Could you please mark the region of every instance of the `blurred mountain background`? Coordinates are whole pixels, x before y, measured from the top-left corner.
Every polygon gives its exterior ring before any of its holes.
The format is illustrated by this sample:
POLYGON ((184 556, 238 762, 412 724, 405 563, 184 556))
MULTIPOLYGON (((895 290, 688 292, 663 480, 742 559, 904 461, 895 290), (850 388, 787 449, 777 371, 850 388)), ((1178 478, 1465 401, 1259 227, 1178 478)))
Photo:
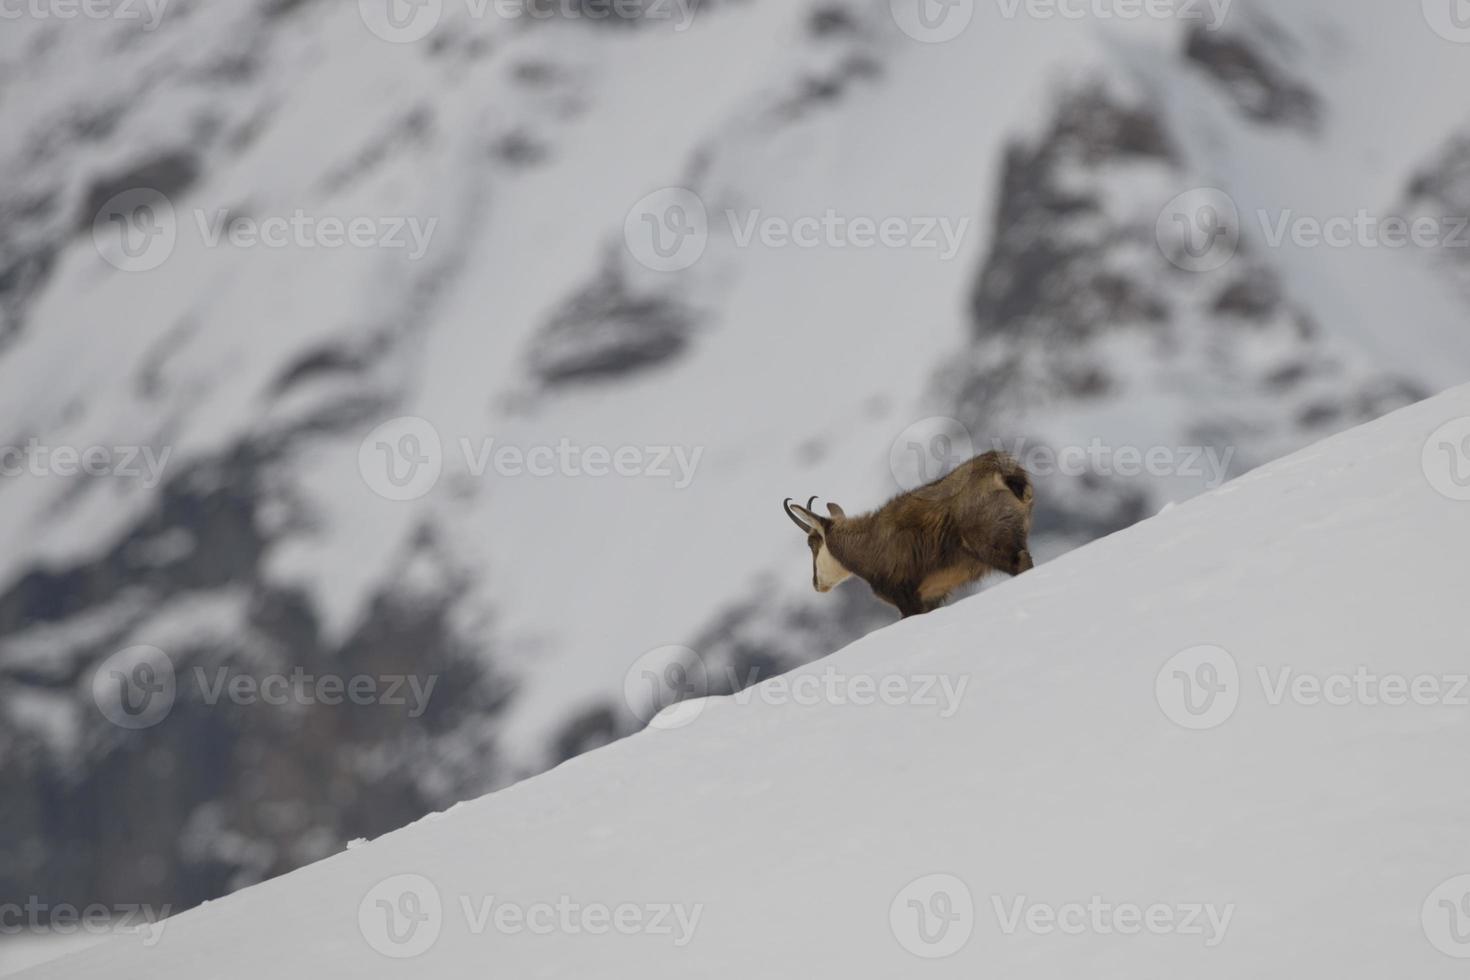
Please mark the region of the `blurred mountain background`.
POLYGON ((1061 0, 662 0, 122 2, 73 18, 38 0, 0 28, 0 552, 0 903, 192 905, 308 863, 631 733, 688 678, 668 669, 698 654, 699 685, 716 694, 804 663, 896 618, 858 583, 814 595, 806 546, 777 507, 814 494, 863 511, 973 452, 1006 447, 1038 472, 1035 554, 1041 562, 1299 447, 1437 392, 1470 375, 1470 45, 1453 0, 1388 5, 1368 0, 1061 0), (280 677, 373 680, 371 704, 239 695, 280 677), (164 712, 121 722, 106 700, 151 676, 172 684, 164 712))

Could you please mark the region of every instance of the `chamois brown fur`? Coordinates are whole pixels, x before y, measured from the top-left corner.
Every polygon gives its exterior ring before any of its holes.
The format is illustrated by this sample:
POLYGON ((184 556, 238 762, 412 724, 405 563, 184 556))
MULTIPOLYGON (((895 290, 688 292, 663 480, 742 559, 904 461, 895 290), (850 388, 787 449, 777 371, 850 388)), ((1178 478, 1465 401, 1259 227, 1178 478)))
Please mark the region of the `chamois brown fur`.
POLYGON ((894 498, 872 513, 850 518, 835 504, 827 505, 831 516, 823 517, 787 501, 787 514, 807 531, 814 562, 814 585, 823 590, 817 580, 817 562, 823 546, 846 571, 865 580, 879 598, 897 607, 903 617, 929 612, 943 603, 952 591, 995 570, 1015 575, 1034 567, 1027 543, 1035 494, 1029 477, 1013 456, 991 451, 966 462, 944 477, 894 498))

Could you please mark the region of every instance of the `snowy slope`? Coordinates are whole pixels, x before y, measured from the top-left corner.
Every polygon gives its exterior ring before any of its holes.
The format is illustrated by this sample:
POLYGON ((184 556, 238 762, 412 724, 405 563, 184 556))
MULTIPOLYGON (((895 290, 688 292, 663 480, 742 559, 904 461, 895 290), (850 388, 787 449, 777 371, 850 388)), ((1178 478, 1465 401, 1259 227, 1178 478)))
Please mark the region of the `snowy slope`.
MULTIPOLYGON (((145 446, 169 456, 158 484, 24 475, 0 481, 0 751, 25 806, 6 827, 45 868, 0 853, 0 884, 71 900, 194 902, 318 858, 347 840, 510 782, 640 726, 622 698, 625 673, 648 652, 673 644, 700 647, 718 666, 788 668, 892 618, 855 591, 819 598, 805 588, 804 553, 774 506, 786 495, 821 493, 854 508, 877 503, 900 485, 889 454, 923 418, 960 416, 977 440, 1230 450, 1232 475, 1470 375, 1465 294, 1438 254, 1267 247, 1253 212, 1288 208, 1320 217, 1405 207, 1415 178, 1462 132, 1470 61, 1410 4, 1234 3, 1221 36, 1247 39, 1246 77, 1227 83, 1185 53, 1196 22, 1006 16, 1007 4, 976 3, 970 27, 945 44, 921 44, 897 29, 888 0, 810 4, 763 0, 704 3, 688 28, 481 17, 452 2, 431 38, 399 45, 372 36, 354 3, 175 1, 152 33, 124 23, 17 20, 0 35, 0 161, 16 178, 0 195, 0 445, 145 446), (123 737, 95 715, 88 682, 99 661, 135 643, 164 648, 179 665, 228 663, 244 672, 347 664, 446 675, 429 725, 326 720, 331 737, 260 711, 238 718, 180 708, 165 727, 123 737), (392 216, 437 222, 426 252, 210 247, 194 215, 288 216, 299 208, 316 217, 392 216), (739 246, 723 210, 772 216, 923 217, 967 223, 957 251, 739 246), (476 476, 459 446, 667 446, 702 455, 687 487, 672 479, 476 476), (1199 275, 1170 265, 1152 235, 1166 202, 1196 187, 1225 187, 1244 216, 1238 260, 1199 275), (640 266, 623 232, 640 199, 671 184, 696 189, 713 216, 708 252, 691 270, 661 274, 640 266), (126 273, 102 261, 90 224, 111 191, 160 187, 179 211, 178 243, 160 268, 126 273), (426 419, 443 443, 443 474, 432 491, 411 502, 379 497, 360 465, 378 425, 405 415, 426 419), (1157 130, 1161 152, 1072 153, 1092 94, 1157 130), (55 820, 42 803, 60 784, 66 813, 127 811, 152 830, 148 848, 91 844, 110 835, 55 820), (1029 278, 1030 234, 1054 236, 1067 281, 986 305, 976 283, 1029 278), (1247 270, 1278 299, 1254 320, 1216 308, 1247 270), (1120 281, 1148 301, 1088 319, 1120 281), (575 374, 609 334, 619 369, 575 374), (160 768, 175 774, 177 792, 137 795, 160 768), (1280 90, 1290 111, 1275 119, 1250 100, 1280 90), (1055 162, 1027 186, 1028 152, 1055 162), (323 769, 352 784, 326 789, 323 769)), ((1208 487, 1178 476, 1048 482, 1038 554, 1048 558, 1208 487)))
POLYGON ((323 862, 177 917, 146 937, 128 937, 21 975, 38 978, 304 977, 676 977, 943 976, 1442 977, 1463 976, 1470 856, 1462 831, 1470 790, 1459 776, 1470 713, 1461 609, 1470 532, 1470 386, 1324 442, 952 608, 887 628, 815 664, 737 697, 671 707, 652 730, 323 862), (914 695, 859 704, 857 680, 914 695), (798 701, 804 677, 839 695, 798 701), (919 681, 943 680, 925 697, 919 681))

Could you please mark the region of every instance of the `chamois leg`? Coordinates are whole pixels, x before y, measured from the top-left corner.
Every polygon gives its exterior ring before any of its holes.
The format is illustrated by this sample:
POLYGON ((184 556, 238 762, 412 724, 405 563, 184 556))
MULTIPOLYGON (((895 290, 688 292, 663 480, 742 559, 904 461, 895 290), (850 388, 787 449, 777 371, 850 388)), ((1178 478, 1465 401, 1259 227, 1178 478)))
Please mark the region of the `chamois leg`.
POLYGON ((907 618, 925 613, 929 610, 915 592, 895 597, 894 603, 898 608, 901 614, 901 618, 907 618))
POLYGON ((1028 545, 1026 528, 1024 526, 1010 528, 1009 545, 1012 556, 1011 575, 1018 575, 1033 568, 1034 564, 1028 545))
POLYGON ((922 601, 922 607, 921 612, 925 614, 943 606, 947 601, 950 596, 946 595, 926 601, 922 601))
POLYGON ((877 598, 897 608, 901 614, 901 618, 906 618, 926 612, 916 590, 908 590, 890 583, 879 583, 869 582, 870 587, 877 598))
POLYGON ((971 557, 996 570, 1015 576, 1035 567, 1026 544, 1024 532, 1005 533, 1004 531, 995 536, 998 540, 977 545, 967 540, 962 542, 963 548, 971 557))

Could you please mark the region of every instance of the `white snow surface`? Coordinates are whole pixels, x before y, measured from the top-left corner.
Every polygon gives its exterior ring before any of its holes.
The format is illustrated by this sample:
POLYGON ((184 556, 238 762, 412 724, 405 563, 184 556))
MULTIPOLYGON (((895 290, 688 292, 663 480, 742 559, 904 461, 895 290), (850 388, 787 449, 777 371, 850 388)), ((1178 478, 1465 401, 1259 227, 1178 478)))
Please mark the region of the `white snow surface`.
POLYGON ((566 977, 1218 977, 1447 978, 1464 976, 1463 917, 1470 864, 1464 755, 1470 712, 1455 681, 1470 671, 1463 620, 1470 504, 1435 490, 1468 462, 1441 454, 1442 425, 1470 415, 1467 386, 1326 441, 956 605, 890 627, 743 697, 715 698, 669 709, 671 722, 572 761, 556 770, 165 922, 161 933, 109 941, 21 976, 94 980, 566 977), (952 713, 915 696, 906 703, 782 702, 781 685, 822 677, 947 681, 963 693, 952 713), (1239 670, 1202 728, 1186 728, 1174 691, 1176 655, 1204 645, 1239 670), (678 906, 662 932, 589 934, 579 918, 528 911, 551 935, 496 924, 541 904, 571 908, 678 906), (1378 678, 1342 705, 1272 697, 1281 679, 1344 677, 1378 678), (1189 928, 1158 935, 1089 906, 1202 912, 1189 928), (412 911, 418 900, 420 949, 385 941, 385 907, 412 911), (927 911, 957 915, 937 947, 918 937, 913 899, 927 911), (1437 704, 1371 703, 1395 695, 1390 678, 1438 686, 1437 704), (1046 907, 1058 910, 1075 934, 1044 930, 1046 907), (1019 906, 1039 928, 1003 929, 1019 906), (949 899, 928 892, 937 874, 949 899))

